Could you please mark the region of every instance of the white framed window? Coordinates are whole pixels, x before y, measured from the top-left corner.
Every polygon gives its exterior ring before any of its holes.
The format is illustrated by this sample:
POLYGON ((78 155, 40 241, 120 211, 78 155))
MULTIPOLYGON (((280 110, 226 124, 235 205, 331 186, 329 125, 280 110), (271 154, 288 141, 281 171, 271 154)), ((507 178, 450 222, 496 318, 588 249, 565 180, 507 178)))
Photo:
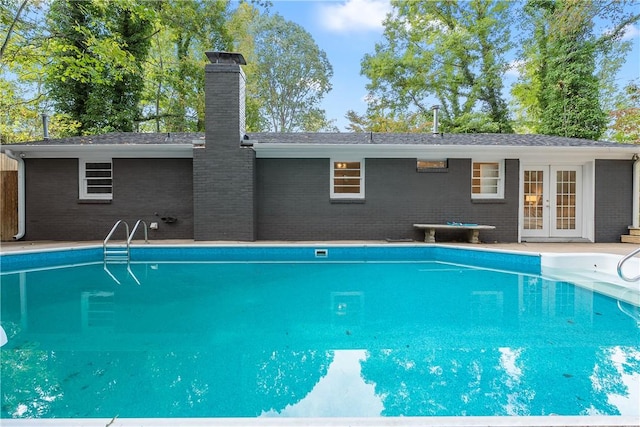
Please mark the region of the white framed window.
POLYGON ((113 196, 113 168, 111 159, 80 159, 79 164, 79 198, 86 200, 112 200, 113 196))
POLYGON ((416 164, 416 168, 417 172, 438 172, 447 171, 448 165, 448 160, 432 159, 417 159, 416 164))
POLYGON ((339 160, 331 159, 331 198, 338 199, 359 199, 364 198, 364 159, 354 160, 339 160))
POLYGON ((504 161, 472 161, 472 198, 504 198, 504 161))

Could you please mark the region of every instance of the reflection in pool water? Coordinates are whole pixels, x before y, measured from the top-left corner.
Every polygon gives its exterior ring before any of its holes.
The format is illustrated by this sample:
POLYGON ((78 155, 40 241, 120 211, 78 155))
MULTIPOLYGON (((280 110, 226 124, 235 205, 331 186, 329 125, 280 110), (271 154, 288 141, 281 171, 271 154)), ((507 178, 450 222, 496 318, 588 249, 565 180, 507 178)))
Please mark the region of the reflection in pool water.
POLYGON ((303 399, 296 403, 288 405, 280 410, 271 409, 262 413, 263 416, 312 417, 322 417, 328 414, 345 417, 356 417, 361 416, 368 417, 381 415, 384 408, 382 398, 375 393, 375 384, 365 382, 361 372, 361 362, 367 359, 367 352, 363 350, 335 350, 333 354, 333 359, 326 373, 303 399))

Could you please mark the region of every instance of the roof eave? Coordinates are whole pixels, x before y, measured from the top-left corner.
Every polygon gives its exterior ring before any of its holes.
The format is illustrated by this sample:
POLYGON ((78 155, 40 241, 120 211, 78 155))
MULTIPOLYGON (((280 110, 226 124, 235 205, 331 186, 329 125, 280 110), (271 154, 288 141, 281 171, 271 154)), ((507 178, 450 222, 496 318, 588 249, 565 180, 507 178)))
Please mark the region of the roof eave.
POLYGON ((494 145, 431 145, 409 144, 402 145, 396 144, 340 144, 288 143, 266 143, 254 142, 253 148, 256 152, 256 158, 327 158, 339 156, 350 156, 364 158, 431 158, 435 159, 458 158, 553 158, 564 157, 592 159, 631 159, 634 154, 640 154, 640 147, 631 145, 627 146, 613 147, 583 146, 516 146, 494 145))
POLYGON ((193 158, 193 144, 102 144, 56 145, 46 144, 31 144, 27 145, 15 144, 10 144, 2 146, 2 151, 8 150, 24 158, 63 158, 93 156, 97 156, 113 158, 193 158))

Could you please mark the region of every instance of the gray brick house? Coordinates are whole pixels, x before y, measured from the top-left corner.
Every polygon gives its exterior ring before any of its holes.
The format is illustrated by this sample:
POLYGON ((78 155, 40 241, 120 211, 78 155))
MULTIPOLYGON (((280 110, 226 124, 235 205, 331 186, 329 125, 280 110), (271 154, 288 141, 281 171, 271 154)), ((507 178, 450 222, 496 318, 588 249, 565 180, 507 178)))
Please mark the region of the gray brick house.
MULTIPOLYGON (((116 220, 158 222, 158 230, 150 230, 150 238, 238 241, 271 240, 356 240, 409 239, 422 240, 424 234, 412 224, 457 222, 493 225, 497 228, 481 232, 483 242, 549 241, 618 242, 629 226, 638 227, 638 146, 550 136, 495 134, 268 133, 244 133, 244 61, 238 54, 208 53, 212 62, 206 66, 206 132, 161 134, 121 133, 36 141, 2 146, 2 151, 19 161, 19 231, 15 238, 30 240, 102 240, 116 220)), ((438 239, 458 239, 456 232, 438 232, 438 239)))

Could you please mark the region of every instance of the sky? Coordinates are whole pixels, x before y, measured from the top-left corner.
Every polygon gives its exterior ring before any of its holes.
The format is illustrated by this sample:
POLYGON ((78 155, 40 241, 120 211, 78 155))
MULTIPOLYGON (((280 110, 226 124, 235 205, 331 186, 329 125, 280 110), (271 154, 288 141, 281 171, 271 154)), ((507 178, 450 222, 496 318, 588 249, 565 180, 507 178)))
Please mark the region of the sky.
MULTIPOLYGON (((361 114, 366 112, 366 86, 368 79, 360 74, 360 63, 365 54, 374 52, 375 44, 383 40, 383 20, 391 9, 389 0, 348 0, 340 1, 318 0, 272 0, 271 12, 280 14, 286 19, 298 24, 311 34, 318 45, 326 53, 333 68, 332 90, 325 98, 321 107, 326 111, 328 119, 332 119, 340 131, 345 131, 349 122, 345 117, 347 110, 353 110, 361 114)), ((626 32, 625 38, 633 41, 633 48, 618 76, 618 84, 623 85, 632 80, 640 78, 640 25, 637 24, 626 32)), ((518 77, 514 70, 505 77, 505 92, 518 77)), ((515 61, 515 57, 507 59, 515 61)))

